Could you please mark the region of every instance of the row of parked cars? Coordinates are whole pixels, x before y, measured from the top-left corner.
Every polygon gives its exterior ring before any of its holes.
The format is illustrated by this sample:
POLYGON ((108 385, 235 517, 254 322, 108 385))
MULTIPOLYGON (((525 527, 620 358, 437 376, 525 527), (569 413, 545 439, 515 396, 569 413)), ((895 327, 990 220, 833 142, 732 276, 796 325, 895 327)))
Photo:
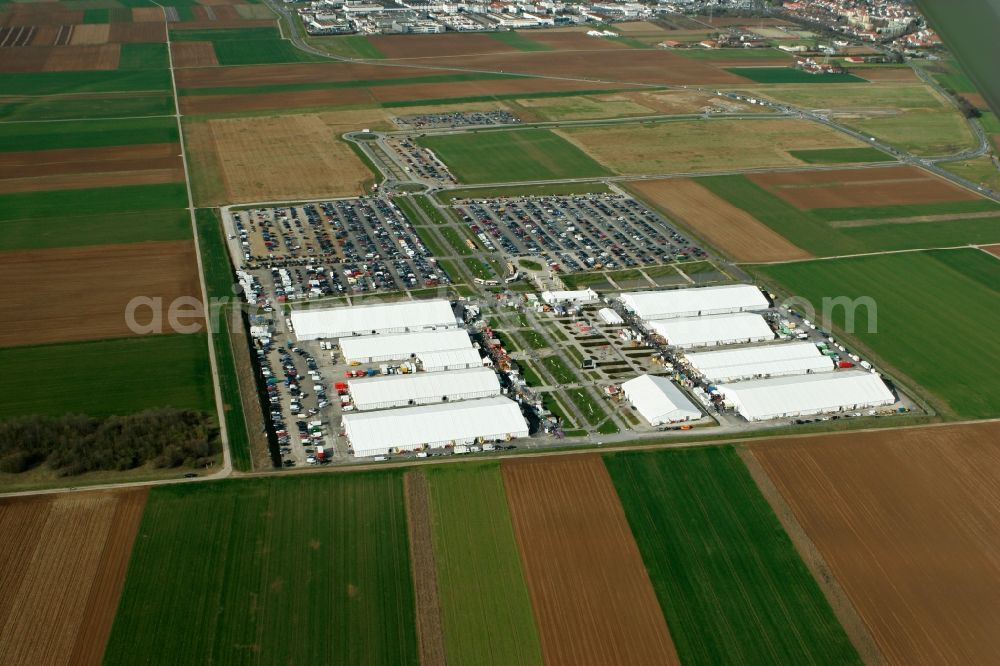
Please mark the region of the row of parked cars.
POLYGON ((448 169, 436 156, 431 150, 422 147, 408 139, 393 138, 386 141, 388 146, 396 151, 405 164, 405 169, 407 173, 416 175, 421 178, 432 180, 446 184, 454 184, 458 182, 448 169))

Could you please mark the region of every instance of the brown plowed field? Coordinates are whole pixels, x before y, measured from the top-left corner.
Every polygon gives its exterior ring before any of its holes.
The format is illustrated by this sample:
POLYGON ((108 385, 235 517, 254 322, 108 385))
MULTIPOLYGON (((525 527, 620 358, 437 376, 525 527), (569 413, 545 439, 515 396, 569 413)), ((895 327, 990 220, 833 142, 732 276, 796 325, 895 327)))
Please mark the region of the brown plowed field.
POLYGON ((992 245, 990 246, 985 246, 980 248, 991 254, 1000 258, 1000 245, 992 245))
POLYGON ((356 155, 323 120, 315 115, 287 115, 278 117, 255 117, 219 119, 207 121, 209 131, 189 135, 190 151, 213 155, 225 189, 226 202, 268 201, 356 195, 363 193, 363 183, 373 175, 356 155))
POLYGON ((111 24, 109 40, 113 42, 123 43, 166 42, 166 32, 165 23, 145 22, 143 23, 117 23, 111 24))
MULTIPOLYGON (((574 52, 535 52, 462 57, 460 64, 453 58, 425 58, 418 61, 424 64, 467 67, 480 70, 587 78, 608 81, 659 84, 745 84, 746 80, 709 64, 665 51, 629 49, 603 51, 599 58, 582 58, 574 52)), ((599 81, 593 81, 591 88, 604 87, 599 81)))
POLYGON ((210 67, 218 64, 213 44, 207 41, 195 42, 172 42, 170 46, 172 54, 174 66, 178 68, 189 67, 210 67))
POLYGON ((31 46, 50 46, 55 45, 58 36, 63 28, 61 25, 43 25, 37 27, 36 33, 32 40, 31 46))
POLYGON ((563 32, 554 32, 547 30, 537 30, 523 35, 533 41, 537 42, 557 51, 584 51, 629 49, 629 46, 620 41, 608 39, 590 37, 586 35, 585 31, 563 32))
POLYGON ((437 585, 436 566, 433 546, 432 523, 428 483, 425 475, 420 472, 409 472, 404 475, 404 484, 406 495, 407 520, 415 598, 417 631, 421 666, 444 666, 446 662, 441 608, 437 585))
POLYGON ((146 144, 93 148, 60 149, 40 151, 0 152, 0 177, 14 177, 28 173, 32 175, 59 173, 77 173, 88 169, 115 170, 111 163, 121 160, 157 160, 165 158, 173 158, 179 161, 180 144, 172 143, 164 144, 146 144), (39 171, 25 171, 38 167, 39 171), (79 166, 80 162, 89 166, 85 167, 79 166))
POLYGON ((181 111, 186 114, 231 113, 255 110, 285 110, 365 104, 371 104, 373 100, 368 88, 349 88, 345 89, 315 90, 247 95, 213 95, 180 97, 181 111))
POLYGON ((4 9, 8 9, 0 20, 3 26, 31 26, 77 24, 83 22, 84 11, 64 9, 57 5, 53 6, 46 3, 32 6, 20 5, 9 5, 4 9))
POLYGON ((540 634, 544 659, 549 666, 570 665, 575 666, 617 664, 674 664, 679 663, 665 621, 617 495, 600 456, 571 456, 556 460, 517 461, 503 464, 502 471, 512 518, 540 634))
POLYGON ((162 22, 164 19, 163 13, 161 9, 157 7, 139 7, 137 8, 132 8, 132 18, 133 22, 143 23, 144 22, 162 22))
POLYGON ((412 84, 373 87, 368 90, 377 102, 425 100, 462 97, 516 94, 528 94, 544 92, 584 90, 590 90, 597 86, 603 89, 611 89, 626 88, 621 84, 597 84, 585 81, 561 80, 538 78, 516 78, 489 80, 426 84, 412 84))
POLYGON ((165 309, 179 296, 201 298, 194 247, 192 241, 173 241, 6 252, 0 265, 0 282, 6 286, 0 294, 0 308, 15 315, 0 331, 0 346, 10 346, 128 336, 133 334, 125 320, 126 306, 133 297, 162 298, 165 309))
POLYGON ((638 181, 628 184, 638 194, 736 261, 764 262, 811 258, 811 254, 794 245, 745 211, 734 206, 691 179, 663 179, 665 180, 638 181))
POLYGON ((263 86, 302 83, 378 80, 455 74, 447 70, 429 69, 413 69, 356 64, 325 63, 309 64, 297 64, 224 67, 201 70, 189 70, 177 73, 177 84, 179 88, 213 88, 235 86, 263 86))
POLYGON ((108 43, 111 32, 111 24, 81 24, 74 26, 69 44, 73 46, 84 45, 96 45, 108 43))
POLYGON ((27 48, 3 48, 0 60, 0 72, 8 73, 29 72, 39 72, 44 69, 50 53, 50 49, 43 47, 29 47, 27 48))
POLYGON ((907 166, 871 169, 849 169, 830 171, 754 174, 747 177, 758 185, 776 194, 799 209, 833 208, 945 202, 977 199, 978 195, 921 169, 907 166))
POLYGON ((439 56, 452 56, 517 52, 516 48, 484 34, 466 33, 453 33, 434 35, 390 35, 370 37, 368 41, 389 59, 400 59, 439 56))
POLYGON ((121 47, 117 44, 102 44, 98 45, 51 47, 43 71, 105 70, 114 70, 118 68, 121 47))
POLYGON ((162 161, 159 165, 141 162, 123 162, 110 163, 120 170, 105 172, 85 172, 0 179, 0 194, 105 187, 160 184, 180 182, 184 180, 183 170, 175 159, 169 158, 162 161))
POLYGON ((990 664, 1000 652, 1000 467, 1000 423, 983 423, 759 442, 749 445, 848 595, 889 663, 910 666, 925 664, 990 664))
POLYGON ((5 534, 0 549, 0 574, 2 581, 0 600, 0 643, 3 647, 2 663, 11 666, 36 666, 40 664, 100 664, 123 585, 129 559, 147 495, 145 488, 125 491, 76 493, 34 498, 13 498, 0 500, 0 533, 5 534))

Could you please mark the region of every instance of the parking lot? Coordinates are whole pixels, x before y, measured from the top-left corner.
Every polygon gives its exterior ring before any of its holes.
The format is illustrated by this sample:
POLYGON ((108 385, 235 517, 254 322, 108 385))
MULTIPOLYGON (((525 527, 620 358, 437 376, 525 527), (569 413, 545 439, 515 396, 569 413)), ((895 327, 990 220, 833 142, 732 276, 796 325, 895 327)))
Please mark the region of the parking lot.
POLYGON ((573 272, 655 265, 705 257, 706 253, 675 230, 660 216, 630 197, 619 194, 594 194, 590 195, 505 198, 460 201, 454 206, 463 220, 488 248, 498 250, 515 257, 541 257, 557 272, 573 272))
POLYGON ((506 110, 498 109, 491 111, 475 111, 429 114, 400 117, 392 118, 393 122, 403 129, 427 129, 520 124, 521 120, 506 110))
POLYGON ((274 286, 279 301, 333 295, 396 291, 404 289, 430 287, 450 283, 448 276, 430 258, 430 253, 410 223, 396 206, 381 199, 359 198, 279 208, 253 209, 233 212, 227 221, 230 245, 235 249, 237 263, 274 286))
POLYGON ((444 163, 439 160, 431 150, 421 147, 409 138, 387 137, 384 143, 385 147, 391 151, 408 176, 412 178, 425 180, 437 185, 450 185, 457 184, 457 181, 444 163))

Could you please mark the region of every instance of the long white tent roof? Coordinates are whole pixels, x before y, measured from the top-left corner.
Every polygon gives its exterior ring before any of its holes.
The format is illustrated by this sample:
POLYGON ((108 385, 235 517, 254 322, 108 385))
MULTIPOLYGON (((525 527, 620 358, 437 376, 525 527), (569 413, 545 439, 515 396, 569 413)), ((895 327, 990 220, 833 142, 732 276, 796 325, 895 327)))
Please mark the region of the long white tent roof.
POLYGON ((736 349, 687 353, 686 357, 691 366, 709 381, 731 381, 748 378, 833 371, 834 365, 832 359, 823 355, 815 345, 809 342, 791 342, 787 343, 760 345, 736 349))
POLYGON ((732 314, 693 317, 687 317, 649 321, 649 327, 664 337, 670 345, 683 347, 696 346, 708 346, 743 341, 763 341, 776 337, 764 318, 754 313, 736 313, 732 314))
POLYGON ((802 414, 811 414, 872 406, 892 404, 895 398, 877 374, 856 370, 848 370, 840 372, 790 376, 718 385, 718 391, 724 395, 726 402, 732 405, 748 420, 760 420, 802 414))
POLYGON ((744 284, 737 284, 655 291, 622 293, 620 298, 627 307, 642 319, 646 320, 715 314, 768 309, 769 301, 756 286, 744 284))
POLYGON ((405 405, 410 399, 416 402, 441 401, 446 397, 452 400, 462 400, 464 396, 481 397, 500 394, 500 385, 496 374, 492 369, 483 367, 445 372, 387 375, 351 380, 347 382, 352 399, 359 410, 371 409, 380 404, 400 402, 405 405))
POLYGON ((471 347, 461 349, 452 349, 440 351, 431 351, 418 353, 417 357, 423 365, 425 370, 447 367, 455 368, 483 366, 483 359, 478 351, 471 347))
POLYGON ((344 359, 348 361, 372 358, 399 359, 407 359, 413 354, 419 354, 424 352, 471 348, 473 344, 466 330, 457 328, 405 333, 346 337, 341 339, 340 344, 344 359))
POLYGON ((440 327, 456 327, 456 319, 447 300, 440 299, 401 302, 306 310, 293 310, 291 317, 295 333, 300 340, 323 338, 339 338, 353 335, 418 330, 440 327))
POLYGON ((599 299, 598 295, 593 289, 587 288, 577 290, 547 291, 541 292, 541 297, 544 302, 550 304, 566 301, 579 303, 594 302, 599 299))
POLYGON ((654 426, 666 422, 698 419, 702 414, 682 391, 666 377, 654 376, 646 374, 622 383, 622 389, 629 400, 649 423, 654 426))
POLYGON ((365 456, 371 452, 396 447, 411 449, 424 444, 466 440, 483 436, 526 435, 529 429, 518 404, 502 396, 480 400, 360 413, 345 414, 342 422, 356 456, 365 456))

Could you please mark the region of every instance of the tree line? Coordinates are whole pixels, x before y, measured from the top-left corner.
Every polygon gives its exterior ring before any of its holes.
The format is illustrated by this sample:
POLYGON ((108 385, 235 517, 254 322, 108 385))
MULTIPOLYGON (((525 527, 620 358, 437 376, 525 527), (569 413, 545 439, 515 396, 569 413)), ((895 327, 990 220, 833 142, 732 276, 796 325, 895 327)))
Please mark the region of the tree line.
POLYGON ((17 474, 45 465, 61 476, 71 476, 94 471, 124 471, 150 464, 157 468, 202 467, 213 461, 222 449, 218 429, 208 413, 165 408, 145 411, 130 415, 99 418, 84 415, 46 416, 27 416, 0 422, 0 472, 17 474))

